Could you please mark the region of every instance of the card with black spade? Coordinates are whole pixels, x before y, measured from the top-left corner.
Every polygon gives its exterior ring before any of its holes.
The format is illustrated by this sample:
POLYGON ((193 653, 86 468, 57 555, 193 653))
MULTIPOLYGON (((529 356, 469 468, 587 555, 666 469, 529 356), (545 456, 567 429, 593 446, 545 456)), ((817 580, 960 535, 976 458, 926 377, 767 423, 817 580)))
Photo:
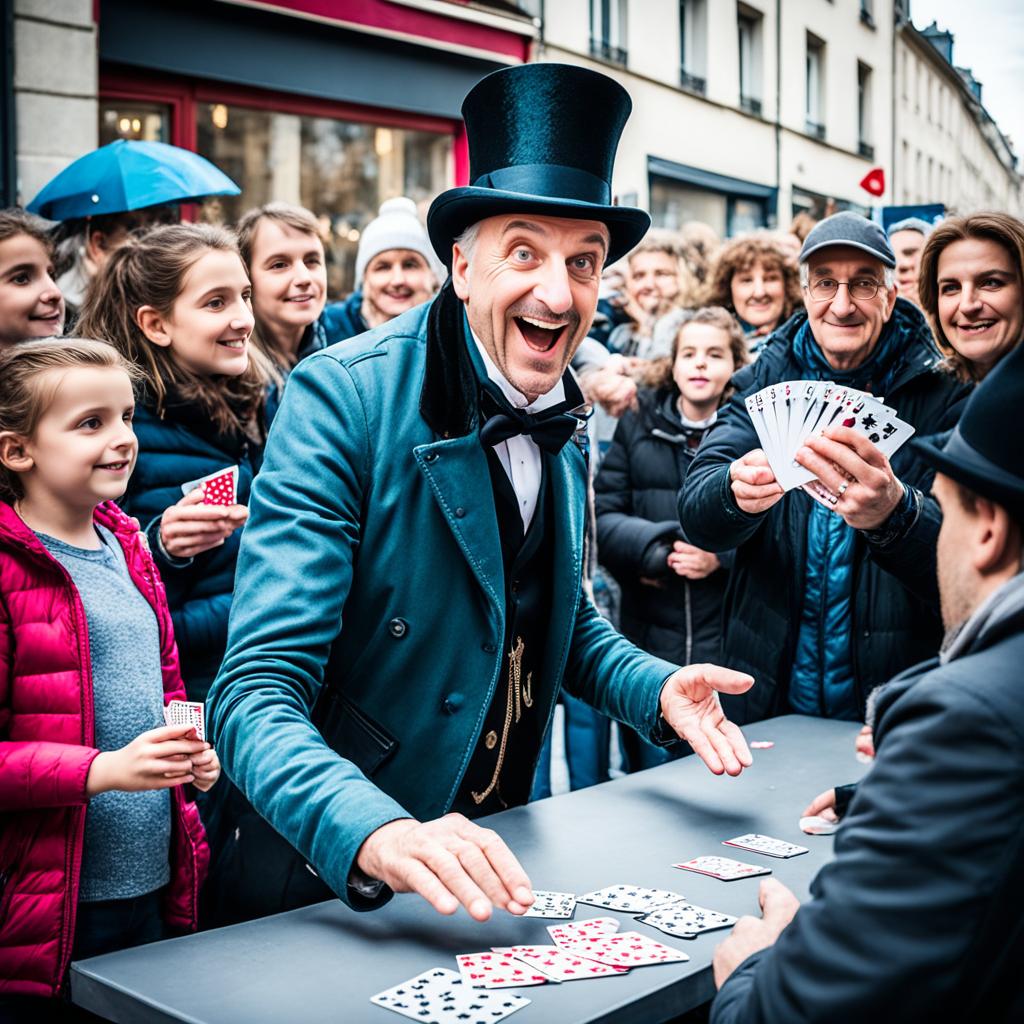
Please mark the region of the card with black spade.
POLYGON ((406 982, 371 997, 372 1003, 425 1024, 439 1024, 455 1020, 463 1024, 490 1024, 502 1020, 530 1003, 529 999, 503 991, 491 991, 472 988, 465 983, 459 973, 445 968, 433 968, 406 982))

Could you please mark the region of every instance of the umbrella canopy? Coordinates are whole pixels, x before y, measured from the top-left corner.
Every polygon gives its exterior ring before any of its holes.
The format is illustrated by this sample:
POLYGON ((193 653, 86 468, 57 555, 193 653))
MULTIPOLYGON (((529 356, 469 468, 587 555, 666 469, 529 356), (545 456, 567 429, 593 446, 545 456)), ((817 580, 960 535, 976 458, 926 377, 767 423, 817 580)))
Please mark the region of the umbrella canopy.
POLYGON ((190 151, 160 142, 118 140, 93 151, 73 162, 49 182, 28 205, 27 210, 48 219, 58 221, 129 211, 151 206, 192 201, 211 195, 238 195, 241 190, 233 181, 206 159, 190 151))

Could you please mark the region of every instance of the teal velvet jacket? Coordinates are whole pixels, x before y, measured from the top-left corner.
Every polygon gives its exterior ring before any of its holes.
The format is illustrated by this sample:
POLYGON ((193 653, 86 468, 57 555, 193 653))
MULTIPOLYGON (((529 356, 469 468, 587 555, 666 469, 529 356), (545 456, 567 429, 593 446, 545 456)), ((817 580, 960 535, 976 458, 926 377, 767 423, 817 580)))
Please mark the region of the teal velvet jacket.
MULTIPOLYGON (((355 339, 321 350, 298 365, 289 380, 254 487, 240 551, 226 657, 208 700, 209 726, 225 770, 259 812, 302 854, 336 893, 349 900, 348 878, 359 848, 369 833, 397 818, 433 819, 449 811, 472 754, 500 676, 505 616, 502 558, 488 466, 478 437, 475 372, 483 373, 460 330, 437 331, 440 320, 427 304, 355 339)), ((556 523, 553 609, 543 671, 534 681, 534 701, 549 727, 560 686, 657 742, 660 690, 676 667, 639 651, 600 617, 582 587, 587 462, 579 446, 570 440, 557 456, 546 455, 556 523)))

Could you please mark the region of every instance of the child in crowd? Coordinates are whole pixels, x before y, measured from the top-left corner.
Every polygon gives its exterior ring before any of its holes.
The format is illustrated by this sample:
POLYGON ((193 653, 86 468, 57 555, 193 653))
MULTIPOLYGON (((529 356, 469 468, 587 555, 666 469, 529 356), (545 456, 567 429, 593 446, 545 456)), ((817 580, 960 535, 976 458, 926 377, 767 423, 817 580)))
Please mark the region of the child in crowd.
POLYGON ((124 509, 140 519, 163 574, 190 700, 204 701, 224 653, 237 554, 251 483, 260 463, 265 435, 264 408, 269 373, 266 359, 249 343, 254 324, 249 280, 232 233, 210 225, 182 224, 156 228, 118 248, 93 282, 79 325, 81 332, 107 340, 144 373, 143 390, 134 421, 140 449, 138 469, 129 483, 124 509), (206 504, 202 485, 183 495, 183 485, 237 466, 234 504, 206 504))
MULTIPOLYGON (((698 549, 685 541, 679 526, 677 500, 689 464, 707 430, 714 423, 732 374, 749 360, 743 332, 735 317, 720 306, 677 311, 666 316, 673 319, 673 356, 652 366, 651 386, 638 392, 638 408, 622 415, 595 482, 598 558, 622 588, 620 631, 647 652, 682 666, 700 662, 720 663, 720 616, 727 578, 727 557, 698 549)), ((650 744, 632 730, 621 727, 622 747, 627 770, 638 770, 668 761, 672 754, 650 744)))
POLYGON ((305 208, 282 202, 275 202, 248 211, 237 224, 239 248, 252 284, 252 306, 256 324, 252 340, 271 360, 284 377, 302 359, 330 343, 322 315, 327 297, 327 278, 324 249, 315 216, 305 208))
POLYGON ((19 209, 0 210, 0 349, 25 339, 61 335, 64 326, 65 306, 61 293, 54 281, 53 255, 51 242, 42 221, 19 209))
POLYGON ((163 704, 185 696, 164 591, 137 524, 113 504, 125 490, 136 461, 132 370, 112 347, 94 340, 27 341, 0 352, 0 885, 0 1020, 37 1020, 60 1014, 62 1003, 49 1001, 65 993, 70 961, 160 939, 169 927, 194 931, 197 918, 196 898, 209 857, 195 805, 186 798, 185 783, 207 791, 221 773, 217 755, 189 726, 163 726, 163 704))

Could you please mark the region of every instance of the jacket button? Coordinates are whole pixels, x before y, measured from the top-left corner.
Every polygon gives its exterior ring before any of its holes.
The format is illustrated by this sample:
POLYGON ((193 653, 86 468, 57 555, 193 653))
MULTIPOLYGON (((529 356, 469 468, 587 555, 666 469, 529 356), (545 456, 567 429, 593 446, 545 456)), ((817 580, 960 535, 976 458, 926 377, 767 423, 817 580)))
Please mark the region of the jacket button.
POLYGON ((388 629, 393 637, 398 638, 405 636, 408 630, 408 625, 406 621, 400 618, 393 618, 388 624, 388 629))
POLYGON ((464 695, 458 692, 453 692, 444 699, 442 705, 444 710, 449 714, 454 714, 460 709, 465 700, 464 695))
POLYGON ((424 461, 429 464, 435 462, 439 457, 438 453, 433 451, 427 452, 424 456, 424 461))
POLYGON ((497 648, 495 644, 490 642, 486 642, 482 644, 482 649, 484 653, 492 654, 496 652, 497 648))
POLYGON ((486 750, 492 750, 497 746, 498 738, 496 731, 492 730, 486 734, 485 741, 486 750))
POLYGON ((461 518, 465 517, 466 513, 466 509, 463 507, 457 507, 455 510, 455 515, 457 518, 461 518))

